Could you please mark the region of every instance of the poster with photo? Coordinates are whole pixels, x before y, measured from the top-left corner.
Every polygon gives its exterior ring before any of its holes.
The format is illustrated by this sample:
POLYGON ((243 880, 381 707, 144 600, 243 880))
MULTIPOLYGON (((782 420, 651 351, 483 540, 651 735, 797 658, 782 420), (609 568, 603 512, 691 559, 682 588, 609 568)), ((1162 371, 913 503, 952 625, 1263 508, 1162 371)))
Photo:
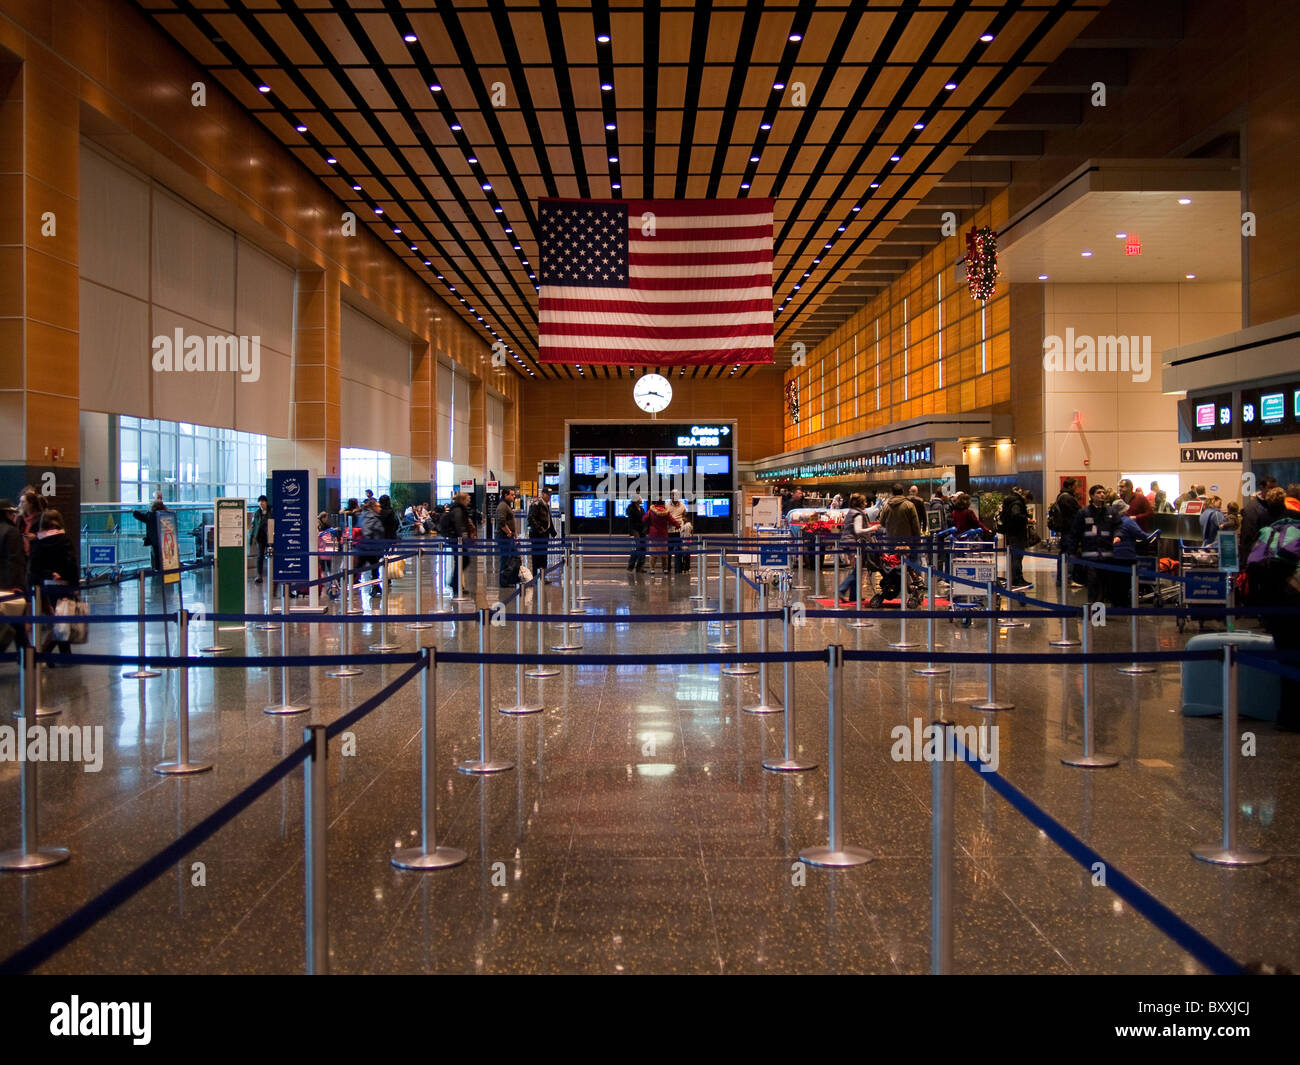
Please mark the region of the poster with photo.
POLYGON ((176 583, 180 580, 180 559, 177 520, 176 514, 170 511, 162 510, 156 513, 157 531, 161 560, 161 566, 165 584, 176 583))

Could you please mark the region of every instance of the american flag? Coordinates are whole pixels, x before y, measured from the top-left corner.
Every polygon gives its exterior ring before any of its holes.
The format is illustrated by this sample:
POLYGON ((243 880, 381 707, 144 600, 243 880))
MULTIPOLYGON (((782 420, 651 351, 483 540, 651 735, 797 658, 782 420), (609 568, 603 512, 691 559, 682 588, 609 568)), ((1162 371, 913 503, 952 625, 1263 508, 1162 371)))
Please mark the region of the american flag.
POLYGON ((774 199, 720 200, 608 201, 545 199, 539 202, 541 235, 540 356, 543 362, 636 365, 684 365, 773 363, 773 313, 772 280, 774 199))

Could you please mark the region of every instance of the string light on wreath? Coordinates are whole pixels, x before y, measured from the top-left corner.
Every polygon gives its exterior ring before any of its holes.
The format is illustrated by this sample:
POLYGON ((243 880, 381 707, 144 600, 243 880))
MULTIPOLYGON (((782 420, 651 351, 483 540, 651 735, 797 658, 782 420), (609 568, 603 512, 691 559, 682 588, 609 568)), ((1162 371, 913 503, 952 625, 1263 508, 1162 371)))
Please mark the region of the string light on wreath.
POLYGON ((785 392, 786 411, 792 424, 797 424, 800 418, 798 388, 797 383, 792 380, 786 383, 785 392))
POLYGON ((988 301, 995 293, 998 274, 997 261, 997 235, 990 226, 971 229, 966 235, 967 251, 967 277, 970 294, 973 299, 980 302, 988 301))

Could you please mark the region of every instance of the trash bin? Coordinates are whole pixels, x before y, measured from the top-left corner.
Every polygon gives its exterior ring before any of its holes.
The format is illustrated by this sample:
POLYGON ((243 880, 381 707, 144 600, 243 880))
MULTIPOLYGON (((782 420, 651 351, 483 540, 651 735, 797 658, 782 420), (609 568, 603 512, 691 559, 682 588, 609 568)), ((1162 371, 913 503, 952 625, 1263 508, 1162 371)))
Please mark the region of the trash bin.
MULTIPOLYGON (((1188 661, 1182 662, 1182 714, 1186 716, 1209 716, 1223 714, 1222 664, 1221 660, 1188 661)), ((1238 716, 1276 722, 1280 704, 1280 678, 1274 673, 1241 663, 1237 671, 1238 716)), ((1270 656, 1274 655, 1273 638, 1266 634, 1249 632, 1200 633, 1187 642, 1187 650, 1215 650, 1221 657, 1223 645, 1231 643, 1241 652, 1270 656)))

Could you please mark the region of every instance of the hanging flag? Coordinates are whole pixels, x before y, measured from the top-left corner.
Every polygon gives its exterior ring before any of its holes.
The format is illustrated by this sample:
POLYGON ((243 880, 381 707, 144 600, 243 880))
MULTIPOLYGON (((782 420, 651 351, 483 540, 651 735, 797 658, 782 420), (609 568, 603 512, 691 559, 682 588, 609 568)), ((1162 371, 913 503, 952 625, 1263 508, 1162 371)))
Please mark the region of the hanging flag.
POLYGON ((606 201, 544 199, 539 202, 541 260, 539 349, 541 361, 555 363, 641 365, 693 365, 773 363, 773 199, 723 200, 606 201))

